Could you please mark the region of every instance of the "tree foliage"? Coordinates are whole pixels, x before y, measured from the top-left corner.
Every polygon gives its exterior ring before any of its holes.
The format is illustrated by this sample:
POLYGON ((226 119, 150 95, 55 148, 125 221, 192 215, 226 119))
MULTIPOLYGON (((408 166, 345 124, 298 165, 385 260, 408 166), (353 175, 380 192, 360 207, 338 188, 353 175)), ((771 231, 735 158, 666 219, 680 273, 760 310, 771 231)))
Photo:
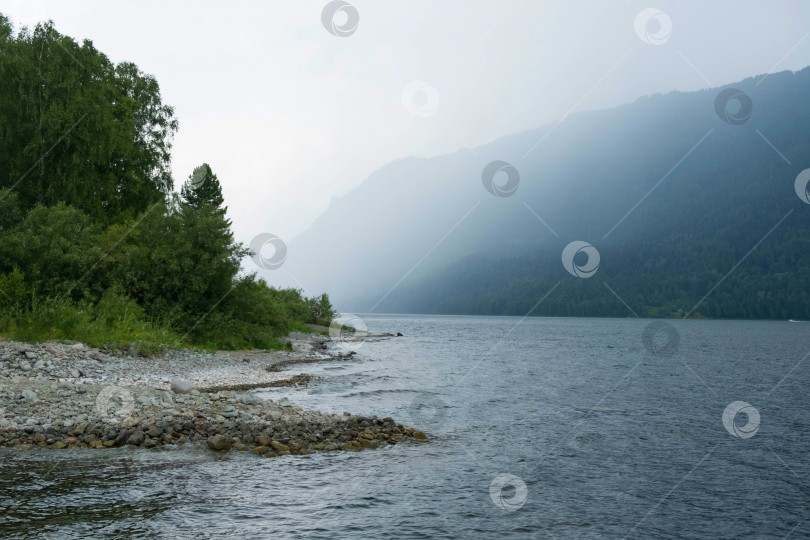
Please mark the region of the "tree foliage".
POLYGON ((94 345, 124 346, 133 341, 144 352, 190 343, 219 348, 280 347, 278 338, 308 322, 323 322, 333 316, 327 296, 307 300, 299 290, 277 290, 253 275, 240 275, 240 263, 251 252, 234 239, 219 180, 207 163, 196 168, 176 195, 170 171, 171 138, 178 126, 172 107, 163 104, 157 81, 128 62, 113 64, 87 40, 80 45, 57 32, 51 22, 15 34, 7 18, 0 14, 0 331, 22 339, 82 339, 94 345))
POLYGON ((224 202, 220 182, 207 163, 205 163, 195 168, 181 189, 181 197, 184 203, 192 208, 198 209, 206 205, 216 209, 220 209, 224 202))
POLYGON ((23 28, 15 38, 7 18, 0 19, 0 120, 0 187, 14 187, 24 210, 39 204, 50 206, 60 201, 82 210, 95 220, 108 221, 123 212, 138 214, 171 192, 170 155, 172 136, 178 127, 173 108, 162 103, 158 82, 127 61, 116 65, 86 40, 80 45, 71 38, 58 33, 51 22, 37 25, 33 32, 23 28))

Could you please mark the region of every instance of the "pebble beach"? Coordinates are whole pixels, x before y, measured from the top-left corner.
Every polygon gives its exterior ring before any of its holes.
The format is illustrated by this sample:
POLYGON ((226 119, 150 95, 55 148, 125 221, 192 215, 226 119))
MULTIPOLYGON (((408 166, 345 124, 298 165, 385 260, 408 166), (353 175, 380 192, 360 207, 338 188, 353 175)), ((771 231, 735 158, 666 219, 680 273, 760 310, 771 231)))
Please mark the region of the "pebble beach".
MULTIPOLYGON (((345 412, 341 415, 301 409, 284 399, 276 401, 260 397, 254 389, 308 384, 310 376, 281 368, 314 362, 340 362, 350 358, 354 352, 320 334, 292 333, 289 338, 293 351, 223 351, 212 353, 188 350, 172 350, 158 357, 119 354, 76 343, 52 342, 33 344, 11 341, 0 342, 0 445, 23 449, 37 446, 60 450, 75 448, 105 449, 128 446, 169 449, 187 444, 201 444, 214 451, 246 451, 262 457, 327 451, 356 451, 409 441, 426 441, 424 433, 399 424, 390 418, 360 416, 345 412)), ((373 339, 387 339, 387 336, 369 336, 373 339)))

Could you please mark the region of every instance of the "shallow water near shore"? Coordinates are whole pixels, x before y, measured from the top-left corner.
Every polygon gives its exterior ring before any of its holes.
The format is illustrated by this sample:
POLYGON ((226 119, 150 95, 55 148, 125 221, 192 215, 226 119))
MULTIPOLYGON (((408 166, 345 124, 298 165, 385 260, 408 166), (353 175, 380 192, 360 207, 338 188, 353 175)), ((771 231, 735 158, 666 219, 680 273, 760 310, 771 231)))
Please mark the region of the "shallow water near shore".
POLYGON ((323 453, 265 459, 246 453, 215 454, 189 445, 182 449, 34 450, 0 449, 0 535, 11 537, 153 537, 330 538, 341 537, 468 538, 517 537, 560 538, 718 538, 722 537, 797 538, 810 536, 810 426, 806 420, 810 371, 810 324, 748 321, 669 321, 679 342, 672 354, 652 354, 642 340, 650 320, 529 318, 362 316, 371 332, 402 332, 404 337, 365 341, 351 360, 285 367, 286 371, 310 373, 316 377, 306 388, 265 390, 263 394, 276 399, 284 396, 304 408, 392 417, 398 422, 424 430, 432 438, 428 444, 407 443, 372 451, 323 453), (723 411, 734 401, 747 402, 761 414, 754 436, 723 426, 723 411), (511 474, 520 481, 493 491, 493 480, 500 474, 511 474))

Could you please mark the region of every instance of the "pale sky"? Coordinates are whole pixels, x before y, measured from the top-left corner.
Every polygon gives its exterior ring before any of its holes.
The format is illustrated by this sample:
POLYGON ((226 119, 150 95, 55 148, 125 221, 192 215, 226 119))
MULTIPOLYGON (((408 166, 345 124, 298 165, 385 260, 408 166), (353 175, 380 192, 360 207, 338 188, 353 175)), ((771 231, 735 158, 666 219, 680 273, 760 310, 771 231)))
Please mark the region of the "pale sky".
POLYGON ((208 162, 220 179, 238 241, 248 244, 255 235, 267 232, 289 241, 327 208, 330 197, 344 195, 380 166, 407 155, 430 156, 451 152, 555 121, 571 113, 628 103, 643 95, 720 85, 761 73, 810 66, 810 1, 585 1, 495 0, 411 1, 351 0, 360 20, 355 32, 345 38, 330 34, 320 20, 326 0, 252 1, 124 1, 6 0, 0 9, 17 27, 52 18, 59 32, 81 39, 89 39, 115 62, 130 60, 159 80, 164 102, 174 106, 180 123, 173 150, 173 169, 177 188, 197 164, 208 162), (639 12, 655 7, 665 14, 648 22, 646 43, 633 27, 639 12), (412 103, 402 103, 405 89, 418 89, 412 103))

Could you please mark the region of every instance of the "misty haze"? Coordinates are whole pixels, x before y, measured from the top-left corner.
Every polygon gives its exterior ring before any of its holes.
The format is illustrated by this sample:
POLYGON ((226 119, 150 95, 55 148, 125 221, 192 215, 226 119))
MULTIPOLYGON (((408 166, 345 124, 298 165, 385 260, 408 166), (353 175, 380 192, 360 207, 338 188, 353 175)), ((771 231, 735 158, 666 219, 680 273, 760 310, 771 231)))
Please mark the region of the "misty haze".
POLYGON ((8 0, 0 15, 0 538, 49 538, 810 538, 810 429, 806 421, 810 335, 810 5, 798 0, 693 2, 489 0, 396 3, 338 0, 201 2, 8 0))

